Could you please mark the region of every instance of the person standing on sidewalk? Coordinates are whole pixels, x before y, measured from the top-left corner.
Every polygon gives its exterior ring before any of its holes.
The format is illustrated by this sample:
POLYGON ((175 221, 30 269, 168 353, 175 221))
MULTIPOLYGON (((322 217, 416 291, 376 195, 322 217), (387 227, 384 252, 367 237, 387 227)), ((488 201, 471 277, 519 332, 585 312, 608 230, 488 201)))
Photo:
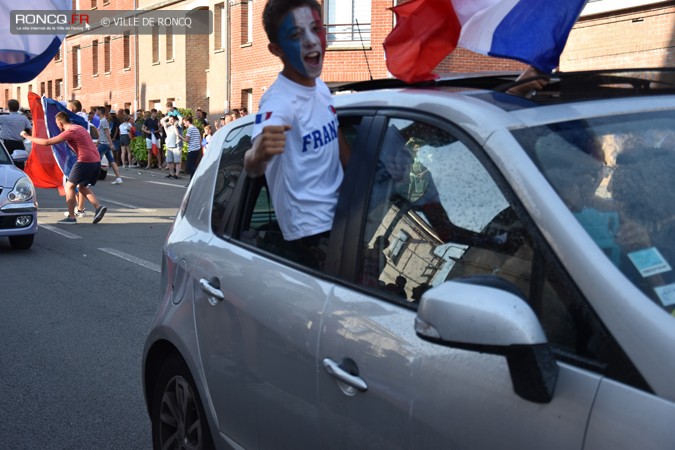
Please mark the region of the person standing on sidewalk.
POLYGON ((201 155, 201 135, 199 130, 193 123, 193 119, 190 115, 183 119, 184 125, 187 129, 185 138, 184 138, 188 145, 188 151, 186 164, 188 173, 191 179, 195 172, 201 155))
POLYGON ((60 111, 55 117, 57 127, 62 131, 59 135, 48 139, 29 136, 24 130, 21 134, 22 137, 40 145, 51 145, 66 141, 77 155, 77 160, 70 172, 68 180, 65 186, 66 200, 69 216, 57 222, 61 224, 76 224, 77 220, 75 216, 76 196, 76 186, 82 195, 94 206, 96 211, 93 220, 94 225, 100 221, 108 209, 101 205, 90 187, 96 184, 101 166, 100 155, 89 134, 82 126, 71 123, 68 114, 60 111))
POLYGON ((161 119, 160 123, 164 129, 166 136, 165 141, 167 149, 166 154, 166 158, 169 174, 165 177, 175 179, 179 179, 178 173, 179 171, 182 158, 182 146, 178 143, 182 143, 178 134, 178 130, 176 126, 177 116, 173 115, 167 115, 161 119))
POLYGON ((98 129, 99 135, 98 150, 101 157, 105 155, 116 176, 116 180, 110 184, 122 184, 123 182, 120 176, 120 173, 111 150, 112 139, 110 133, 110 127, 107 112, 105 107, 101 106, 97 108, 100 121, 98 129))

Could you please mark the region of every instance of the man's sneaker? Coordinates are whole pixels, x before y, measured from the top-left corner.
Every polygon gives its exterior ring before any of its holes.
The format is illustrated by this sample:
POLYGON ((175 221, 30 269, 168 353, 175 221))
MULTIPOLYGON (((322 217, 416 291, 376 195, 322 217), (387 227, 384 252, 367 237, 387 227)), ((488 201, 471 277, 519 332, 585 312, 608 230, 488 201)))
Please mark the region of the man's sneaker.
POLYGON ((74 218, 67 217, 56 222, 59 224, 76 224, 78 219, 74 218))
POLYGON ((111 183, 111 184, 115 185, 124 183, 122 182, 124 181, 120 178, 116 178, 116 180, 111 183))
POLYGON ((98 223, 102 219, 108 209, 104 206, 100 206, 100 207, 96 209, 96 212, 93 221, 94 224, 98 223))
MULTIPOLYGON (((86 214, 85 209, 82 210, 76 209, 74 213, 75 216, 78 217, 82 217, 86 216, 86 214)), ((64 215, 65 217, 69 217, 69 213, 68 211, 64 211, 64 215)))

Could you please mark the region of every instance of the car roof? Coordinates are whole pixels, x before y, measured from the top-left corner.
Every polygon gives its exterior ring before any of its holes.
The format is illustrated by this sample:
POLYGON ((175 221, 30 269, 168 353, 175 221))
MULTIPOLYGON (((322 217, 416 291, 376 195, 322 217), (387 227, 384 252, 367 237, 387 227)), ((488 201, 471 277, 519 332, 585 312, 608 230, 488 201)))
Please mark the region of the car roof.
POLYGON ((583 118, 662 109, 672 109, 675 104, 675 68, 662 68, 559 73, 553 74, 545 88, 526 98, 505 93, 508 89, 521 83, 517 79, 519 74, 514 72, 463 74, 442 77, 436 80, 421 83, 409 84, 397 79, 374 80, 331 87, 335 97, 335 106, 339 108, 401 108, 428 112, 449 119, 469 130, 473 130, 474 137, 483 140, 497 129, 510 129, 583 118))

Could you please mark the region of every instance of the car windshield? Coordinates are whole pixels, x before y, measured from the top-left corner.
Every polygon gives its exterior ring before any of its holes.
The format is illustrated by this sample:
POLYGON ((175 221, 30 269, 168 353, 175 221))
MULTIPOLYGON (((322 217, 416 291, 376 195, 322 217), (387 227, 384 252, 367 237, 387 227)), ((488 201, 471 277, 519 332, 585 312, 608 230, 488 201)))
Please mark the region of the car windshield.
POLYGON ((513 131, 514 135, 528 153, 574 215, 595 242, 634 285, 667 311, 675 315, 675 275, 672 270, 675 259, 675 131, 675 111, 660 111, 572 121, 513 131))

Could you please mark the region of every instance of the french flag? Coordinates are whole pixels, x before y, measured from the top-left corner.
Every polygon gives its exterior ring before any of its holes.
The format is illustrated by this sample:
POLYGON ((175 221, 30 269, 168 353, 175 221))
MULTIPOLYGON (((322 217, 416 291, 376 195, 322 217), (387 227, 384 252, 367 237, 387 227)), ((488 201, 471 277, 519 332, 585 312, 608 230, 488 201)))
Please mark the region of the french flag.
POLYGON ((7 2, 0 7, 0 34, 2 38, 0 45, 0 83, 18 83, 30 81, 40 74, 58 52, 65 35, 33 34, 11 34, 11 10, 16 9, 46 12, 50 11, 59 12, 71 11, 72 5, 72 0, 23 0, 12 5, 7 2))
POLYGON ((528 64, 546 73, 550 73, 559 65, 559 59, 571 30, 585 5, 587 0, 412 0, 392 8, 398 23, 385 40, 384 45, 389 72, 401 80, 412 83, 437 78, 432 72, 439 63, 458 46, 486 55, 514 59, 528 64))
MULTIPOLYGON (((64 175, 68 175, 78 158, 66 141, 49 146, 43 146, 33 143, 31 152, 26 163, 25 170, 37 188, 57 188, 62 189, 64 175)), ((68 110, 63 103, 47 97, 41 97, 30 91, 28 97, 30 107, 33 118, 33 135, 37 137, 48 138, 56 136, 61 132, 55 122, 55 116, 60 112, 64 112, 69 115, 71 123, 77 124, 88 130, 88 123, 83 118, 68 110)))

